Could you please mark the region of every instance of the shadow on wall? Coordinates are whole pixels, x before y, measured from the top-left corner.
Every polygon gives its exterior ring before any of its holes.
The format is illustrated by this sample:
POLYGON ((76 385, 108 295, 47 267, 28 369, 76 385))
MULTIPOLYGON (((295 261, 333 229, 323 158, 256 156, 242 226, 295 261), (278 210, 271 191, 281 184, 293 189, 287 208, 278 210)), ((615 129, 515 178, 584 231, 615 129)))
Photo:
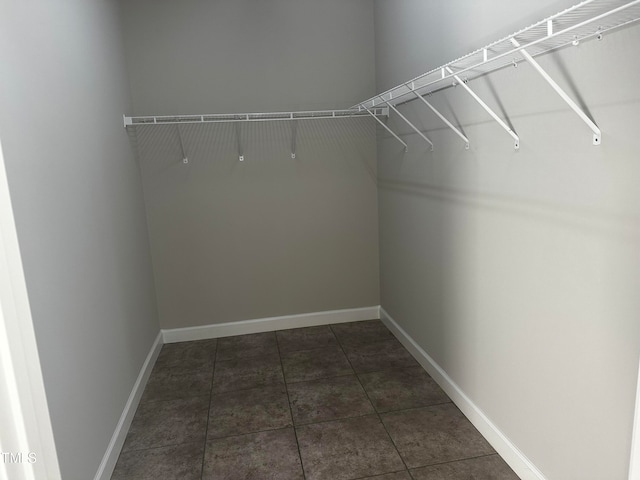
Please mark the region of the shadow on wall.
POLYGON ((515 128, 513 124, 495 87, 489 76, 486 75, 482 77, 496 105, 499 112, 499 116, 502 118, 512 131, 516 132, 515 128))
POLYGON ((405 195, 415 196, 450 204, 507 214, 517 218, 525 218, 551 226, 569 228, 586 234, 602 236, 614 240, 635 242, 637 237, 637 229, 634 224, 636 220, 634 216, 617 214, 601 209, 582 207, 575 207, 564 204, 528 199, 520 197, 503 195, 444 187, 413 181, 403 181, 380 178, 378 184, 381 190, 391 191, 405 195))
MULTIPOLYGON (((560 76, 566 86, 567 93, 571 96, 586 115, 588 117, 594 122, 594 117, 589 109, 583 96, 578 88, 576 83, 566 66, 561 56, 561 52, 557 51, 553 51, 549 53, 548 58, 552 61, 556 68, 559 76, 560 76)), ((556 79, 560 81, 560 78, 556 79)))

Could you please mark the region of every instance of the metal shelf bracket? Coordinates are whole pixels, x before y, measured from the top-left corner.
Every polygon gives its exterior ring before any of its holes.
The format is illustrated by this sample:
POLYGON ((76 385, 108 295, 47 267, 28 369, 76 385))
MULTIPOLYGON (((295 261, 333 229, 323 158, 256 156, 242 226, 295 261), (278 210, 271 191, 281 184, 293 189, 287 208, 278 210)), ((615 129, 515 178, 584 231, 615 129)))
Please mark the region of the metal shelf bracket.
POLYGON ((465 149, 469 150, 469 140, 465 135, 461 133, 459 129, 457 128, 449 121, 430 103, 421 95, 416 92, 416 91, 412 89, 417 98, 419 99, 433 111, 441 120, 461 138, 465 143, 465 149))
POLYGON ((363 108, 383 127, 399 142, 404 146, 404 150, 407 151, 408 147, 406 143, 396 134, 383 122, 372 112, 366 106, 362 105, 362 109, 363 108))
POLYGON ((517 151, 520 147, 519 136, 496 114, 464 81, 447 66, 446 69, 449 74, 453 76, 457 83, 465 89, 482 107, 515 141, 514 147, 517 151))
POLYGON ((291 159, 296 159, 296 154, 297 134, 297 121, 293 120, 291 122, 291 159))
POLYGON ((392 105, 388 106, 401 118, 419 135, 430 145, 430 150, 432 151, 434 150, 434 146, 432 141, 425 135, 411 122, 392 105))
POLYGON ((182 136, 179 125, 176 126, 176 127, 178 135, 180 150, 181 148, 182 157, 182 161, 185 165, 189 163, 189 160, 185 152, 182 136))
POLYGON ((401 113, 398 110, 395 106, 390 103, 392 98, 385 100, 383 96, 378 97, 381 99, 383 104, 385 104, 399 116, 403 120, 419 135, 430 145, 430 150, 433 151, 434 147, 433 142, 425 135, 410 121, 401 113))
MULTIPOLYGON (((551 77, 525 49, 521 47, 520 52, 527 61, 542 77, 567 104, 587 125, 593 131, 593 145, 601 145, 602 134, 600 129, 551 77)), ((514 38, 511 38, 511 42, 516 48, 520 47, 520 43, 514 38)))
POLYGON ((241 140, 241 127, 240 123, 236 123, 235 126, 235 131, 237 143, 238 156, 239 162, 243 162, 245 158, 244 157, 241 140))

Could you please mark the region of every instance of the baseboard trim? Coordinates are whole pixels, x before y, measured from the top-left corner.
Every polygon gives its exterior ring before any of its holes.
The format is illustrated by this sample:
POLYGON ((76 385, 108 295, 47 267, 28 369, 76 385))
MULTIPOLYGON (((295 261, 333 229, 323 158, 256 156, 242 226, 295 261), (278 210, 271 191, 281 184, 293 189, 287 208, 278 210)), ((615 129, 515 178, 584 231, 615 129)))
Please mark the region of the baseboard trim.
POLYGON ((380 318, 404 346, 425 369, 449 396, 471 422, 522 480, 546 480, 544 476, 533 464, 497 427, 449 376, 444 369, 415 342, 381 306, 380 311, 380 318))
POLYGON ((375 306, 318 312, 256 319, 210 325, 162 330, 164 343, 171 343, 198 340, 272 331, 349 322, 380 318, 380 306, 375 306))
POLYGON ((122 414, 117 424, 113 435, 101 463, 93 480, 110 480, 112 474, 124 443, 127 434, 147 382, 160 351, 163 344, 162 333, 159 332, 146 358, 126 403, 122 414))

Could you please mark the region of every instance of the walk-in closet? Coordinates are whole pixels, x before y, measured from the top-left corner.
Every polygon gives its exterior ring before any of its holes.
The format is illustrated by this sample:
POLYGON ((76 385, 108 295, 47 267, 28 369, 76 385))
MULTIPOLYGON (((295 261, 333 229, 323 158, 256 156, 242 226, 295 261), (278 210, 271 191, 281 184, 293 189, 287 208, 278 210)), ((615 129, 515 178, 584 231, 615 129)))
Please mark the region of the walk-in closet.
POLYGON ((0 0, 0 480, 640 480, 640 188, 640 143, 640 0, 130 0, 0 0))

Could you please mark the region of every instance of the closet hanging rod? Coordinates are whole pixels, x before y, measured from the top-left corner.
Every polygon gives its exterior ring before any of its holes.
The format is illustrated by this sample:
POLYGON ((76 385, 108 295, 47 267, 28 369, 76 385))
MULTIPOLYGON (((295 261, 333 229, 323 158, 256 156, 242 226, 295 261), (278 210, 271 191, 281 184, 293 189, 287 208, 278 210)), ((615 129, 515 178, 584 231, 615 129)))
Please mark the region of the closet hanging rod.
MULTIPOLYGON (((302 111, 282 112, 248 113, 216 114, 180 115, 150 116, 122 116, 125 128, 129 126, 185 124, 218 123, 253 122, 326 119, 361 117, 366 118, 371 117, 369 112, 350 109, 341 110, 302 111)), ((377 107, 368 109, 376 116, 388 116, 389 112, 388 107, 377 107)))
POLYGON ((353 109, 373 108, 383 100, 387 105, 398 105, 416 99, 414 93, 425 95, 457 85, 454 76, 461 76, 466 81, 500 69, 524 59, 521 50, 526 50, 531 57, 571 44, 577 45, 580 41, 601 35, 609 30, 633 23, 640 19, 640 0, 587 0, 578 4, 462 57, 423 74, 353 106, 353 109), (514 46, 511 39, 517 39, 519 46, 514 46))

